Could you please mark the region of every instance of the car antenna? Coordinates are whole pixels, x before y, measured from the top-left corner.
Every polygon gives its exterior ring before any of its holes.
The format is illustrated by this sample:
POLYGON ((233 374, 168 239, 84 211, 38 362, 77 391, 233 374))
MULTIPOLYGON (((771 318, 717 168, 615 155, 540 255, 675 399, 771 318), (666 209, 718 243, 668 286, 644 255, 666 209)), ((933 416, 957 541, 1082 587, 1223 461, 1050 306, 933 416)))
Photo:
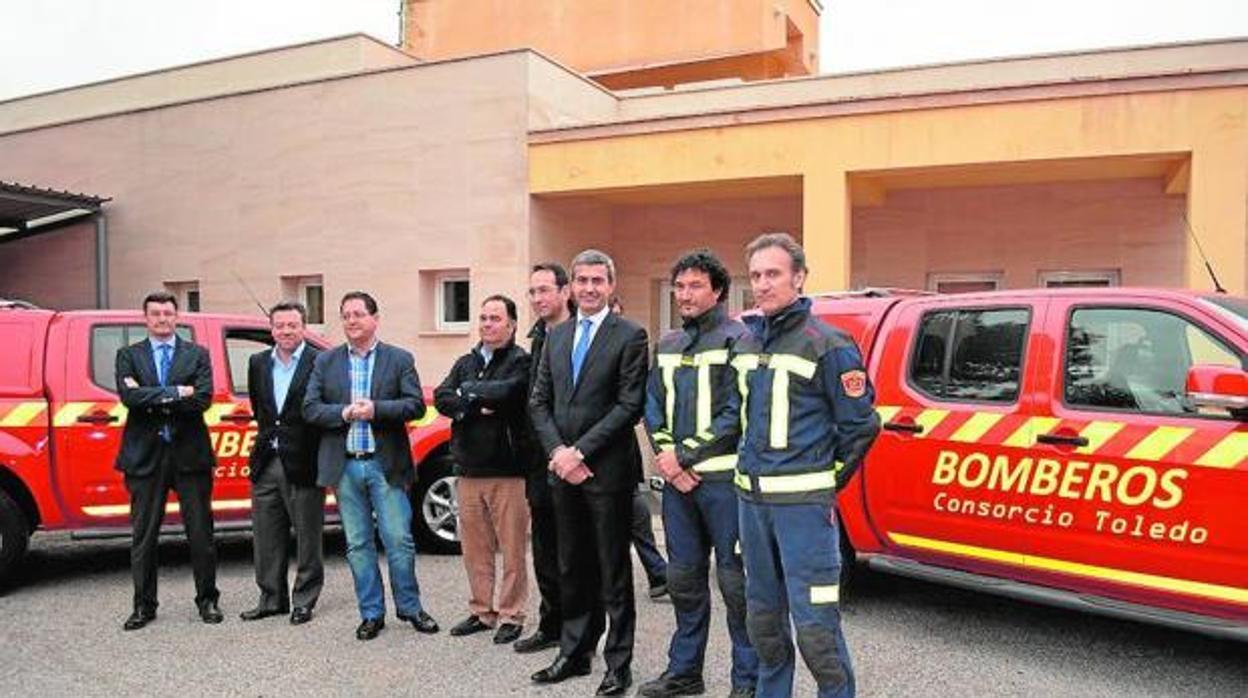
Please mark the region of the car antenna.
POLYGON ((235 270, 231 270, 231 273, 240 285, 257 306, 262 314, 267 318, 269 315, 268 311, 239 274, 235 270))
POLYGON ((1227 294, 1226 288, 1222 287, 1215 273, 1209 260, 1205 254, 1197 236, 1187 217, 1185 212, 1181 212, 1181 216, 1188 232, 1193 241, 1198 252, 1212 281, 1215 291, 1220 294, 1227 294))

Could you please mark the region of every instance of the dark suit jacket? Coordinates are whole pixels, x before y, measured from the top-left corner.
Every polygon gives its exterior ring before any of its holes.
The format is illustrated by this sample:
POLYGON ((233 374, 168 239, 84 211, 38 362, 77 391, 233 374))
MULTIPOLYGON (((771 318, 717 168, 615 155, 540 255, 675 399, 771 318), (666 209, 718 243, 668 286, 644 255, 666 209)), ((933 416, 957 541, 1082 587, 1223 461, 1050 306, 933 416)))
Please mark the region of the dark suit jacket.
MULTIPOLYGON (((402 349, 378 341, 372 376, 370 398, 374 401, 375 413, 371 424, 377 445, 376 456, 390 484, 401 487, 409 486, 414 481, 414 466, 407 423, 424 415, 425 405, 413 356, 402 349)), ((345 468, 347 436, 350 424, 342 419, 343 409, 351 402, 348 345, 344 344, 317 356, 303 403, 303 414, 307 422, 323 429, 318 450, 318 485, 326 487, 336 487, 345 468)))
POLYGON ((568 321, 550 329, 530 398, 533 422, 546 455, 560 445, 572 445, 580 450, 594 476, 581 485, 587 490, 606 493, 625 491, 635 487, 641 472, 640 458, 634 429, 642 414, 647 373, 647 338, 645 330, 628 319, 608 313, 589 348, 578 384, 572 385, 571 355, 576 321, 568 321))
POLYGON ((146 339, 118 350, 116 358, 116 377, 118 393, 128 412, 120 450, 115 462, 115 468, 132 477, 153 475, 158 465, 155 456, 161 443, 160 430, 167 424, 172 432, 171 455, 179 471, 211 473, 216 463, 203 413, 211 406, 213 385, 211 362, 207 349, 177 337, 166 387, 160 385, 151 345, 146 339), (178 398, 178 385, 193 385, 195 394, 186 398, 178 398), (132 388, 130 381, 138 385, 132 388))
POLYGON ((320 430, 305 421, 302 414, 303 401, 318 351, 314 346, 305 343, 283 405, 276 405, 273 393, 273 349, 259 352, 250 356, 248 372, 249 400, 258 428, 255 444, 249 459, 251 481, 255 481, 274 456, 273 439, 277 440, 276 454, 280 460, 288 483, 299 486, 314 486, 317 478, 317 451, 320 439, 320 430))

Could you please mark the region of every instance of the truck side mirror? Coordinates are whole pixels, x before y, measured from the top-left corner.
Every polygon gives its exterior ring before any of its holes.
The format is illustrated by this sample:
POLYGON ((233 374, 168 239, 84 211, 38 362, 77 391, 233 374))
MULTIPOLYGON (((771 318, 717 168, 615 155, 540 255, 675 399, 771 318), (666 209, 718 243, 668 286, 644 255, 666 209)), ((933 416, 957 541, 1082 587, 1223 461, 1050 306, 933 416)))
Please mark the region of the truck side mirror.
POLYGON ((1196 408, 1209 408, 1217 410, 1225 410, 1240 420, 1248 420, 1248 372, 1237 368, 1213 365, 1194 365, 1188 371, 1186 381, 1186 392, 1188 401, 1196 408))

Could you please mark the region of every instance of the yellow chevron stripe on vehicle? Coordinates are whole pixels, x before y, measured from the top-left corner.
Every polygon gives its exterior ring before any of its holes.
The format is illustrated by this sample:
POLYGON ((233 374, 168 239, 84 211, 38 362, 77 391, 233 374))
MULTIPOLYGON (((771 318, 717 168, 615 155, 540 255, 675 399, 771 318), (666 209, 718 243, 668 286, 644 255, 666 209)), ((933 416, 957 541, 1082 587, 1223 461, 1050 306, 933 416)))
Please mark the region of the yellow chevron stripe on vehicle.
POLYGON ((916 434, 916 438, 925 438, 929 437, 931 433, 950 413, 948 410, 936 409, 924 409, 915 419, 916 424, 920 425, 924 428, 920 433, 916 434))
POLYGON ((1163 591, 1203 597, 1243 604, 1248 604, 1248 589, 1142 573, 1044 557, 1027 555, 1012 551, 993 549, 891 532, 889 536, 897 545, 1046 571, 1063 573, 1086 578, 1108 581, 1163 591))
POLYGON ((1088 440, 1088 444, 1075 449, 1076 453, 1087 455, 1093 454, 1124 427, 1125 423, 1102 421, 1094 421, 1085 426, 1079 435, 1088 440))
POLYGON ((62 405, 56 412, 53 418, 53 426, 60 427, 72 426, 76 424, 77 418, 88 412, 96 403, 90 402, 69 402, 62 405))
POLYGON ((46 403, 42 401, 36 402, 24 402, 17 405, 0 419, 0 427, 18 427, 29 426, 46 409, 46 403))
POLYGON ((896 406, 877 406, 876 410, 882 422, 890 422, 901 410, 901 408, 896 406))
POLYGON ((958 428, 950 438, 952 441, 966 443, 976 443, 994 426, 1003 418, 1004 414, 985 412, 982 413, 975 413, 962 425, 958 428))
POLYGON ((1243 461, 1248 458, 1248 432, 1240 431, 1227 435, 1195 461, 1195 465, 1202 466, 1228 469, 1233 468, 1243 461))
POLYGON ((1178 427, 1162 426, 1155 429, 1147 436, 1130 449, 1125 456, 1125 458, 1148 461, 1155 461, 1159 460, 1192 434, 1196 430, 1186 427, 1178 427))
POLYGON ((212 403, 204 414, 204 421, 210 427, 219 425, 222 421, 221 416, 228 414, 232 414, 239 406, 237 403, 229 402, 212 403))
POLYGON ((1003 442, 1004 446, 1011 447, 1030 448, 1036 444, 1035 437, 1039 434, 1048 433, 1054 427, 1062 421, 1058 418, 1050 417, 1031 417, 1025 423, 1003 442))
POLYGON ((128 413, 128 408, 123 404, 125 403, 117 402, 108 412, 110 415, 116 417, 117 421, 112 424, 119 426, 123 425, 126 421, 128 413))
POLYGON ((425 413, 420 419, 413 420, 409 422, 409 426, 416 427, 418 428, 430 425, 440 416, 439 413, 433 405, 427 405, 425 413))

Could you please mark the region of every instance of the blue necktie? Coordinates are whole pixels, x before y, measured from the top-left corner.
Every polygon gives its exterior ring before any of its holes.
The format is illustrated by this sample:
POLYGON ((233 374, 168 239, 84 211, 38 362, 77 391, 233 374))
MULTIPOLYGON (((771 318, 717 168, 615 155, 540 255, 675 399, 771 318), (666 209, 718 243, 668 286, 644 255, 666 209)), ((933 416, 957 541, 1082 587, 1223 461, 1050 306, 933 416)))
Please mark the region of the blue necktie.
POLYGON ((580 372, 589 348, 591 338, 592 320, 588 318, 580 320, 581 330, 581 335, 574 348, 572 355, 573 386, 579 379, 580 372))
MULTIPOLYGON (((167 387, 169 380, 169 376, 172 360, 172 347, 167 344, 162 344, 158 347, 160 351, 159 366, 159 379, 162 387, 167 387)), ((163 441, 169 444, 172 440, 171 428, 167 423, 160 428, 160 435, 163 441)))

